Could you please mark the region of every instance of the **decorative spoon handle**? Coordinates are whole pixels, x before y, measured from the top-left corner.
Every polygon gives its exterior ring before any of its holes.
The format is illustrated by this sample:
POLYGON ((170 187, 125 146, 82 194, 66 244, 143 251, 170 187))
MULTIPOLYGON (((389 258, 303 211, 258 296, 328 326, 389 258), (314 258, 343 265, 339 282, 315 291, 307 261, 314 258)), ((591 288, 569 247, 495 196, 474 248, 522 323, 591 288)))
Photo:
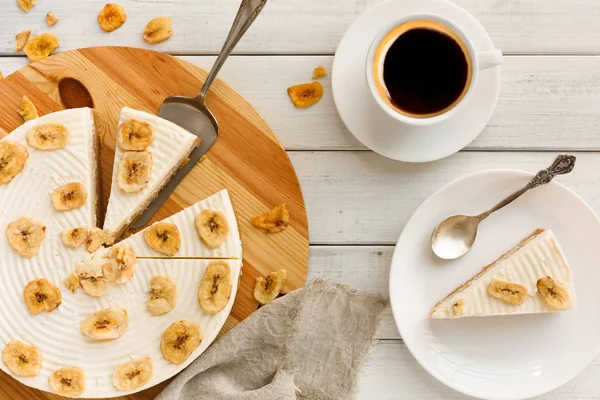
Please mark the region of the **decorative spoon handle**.
POLYGON ((574 168, 576 160, 575 156, 568 154, 560 154, 555 159, 553 163, 547 168, 539 171, 532 180, 527 183, 524 187, 508 196, 497 204, 491 209, 479 215, 478 218, 482 221, 494 212, 504 207, 512 202, 528 191, 539 186, 547 184, 557 175, 569 174, 574 168))

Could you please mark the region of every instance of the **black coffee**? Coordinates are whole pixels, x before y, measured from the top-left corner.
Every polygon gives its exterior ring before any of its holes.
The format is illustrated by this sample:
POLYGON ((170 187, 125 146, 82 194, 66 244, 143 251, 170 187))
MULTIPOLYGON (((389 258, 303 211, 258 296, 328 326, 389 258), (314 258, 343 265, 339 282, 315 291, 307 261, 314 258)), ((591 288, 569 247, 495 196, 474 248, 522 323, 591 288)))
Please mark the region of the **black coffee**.
POLYGON ((461 96, 469 78, 469 64, 466 55, 460 45, 451 37, 441 32, 426 28, 414 28, 403 33, 396 39, 384 56, 383 71, 383 80, 389 94, 391 102, 398 108, 406 113, 419 115, 434 114, 444 110, 449 107, 461 96))

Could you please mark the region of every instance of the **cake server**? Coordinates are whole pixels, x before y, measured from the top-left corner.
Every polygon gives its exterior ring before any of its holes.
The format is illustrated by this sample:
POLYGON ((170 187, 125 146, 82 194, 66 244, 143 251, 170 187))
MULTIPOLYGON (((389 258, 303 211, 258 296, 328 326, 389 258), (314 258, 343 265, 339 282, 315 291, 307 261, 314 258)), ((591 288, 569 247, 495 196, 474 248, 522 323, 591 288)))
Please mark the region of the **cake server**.
POLYGON ((267 0, 243 0, 219 55, 209 73, 199 95, 194 98, 178 96, 169 96, 163 103, 158 114, 162 118, 169 120, 182 127, 199 137, 201 141, 200 146, 191 153, 189 162, 177 172, 148 207, 132 225, 133 229, 139 229, 148 223, 178 185, 193 168, 199 160, 212 146, 218 138, 219 128, 218 122, 205 103, 205 98, 213 81, 236 45, 265 6, 267 0))
POLYGON ((476 216, 457 215, 449 217, 442 221, 434 230, 431 239, 431 247, 434 253, 439 257, 443 259, 456 259, 467 253, 472 246, 475 240, 479 223, 480 223, 493 213, 508 205, 528 191, 539 186, 549 183, 556 175, 568 174, 572 171, 575 165, 576 157, 568 154, 562 154, 557 156, 552 165, 545 169, 539 171, 524 187, 505 198, 491 209, 476 216))

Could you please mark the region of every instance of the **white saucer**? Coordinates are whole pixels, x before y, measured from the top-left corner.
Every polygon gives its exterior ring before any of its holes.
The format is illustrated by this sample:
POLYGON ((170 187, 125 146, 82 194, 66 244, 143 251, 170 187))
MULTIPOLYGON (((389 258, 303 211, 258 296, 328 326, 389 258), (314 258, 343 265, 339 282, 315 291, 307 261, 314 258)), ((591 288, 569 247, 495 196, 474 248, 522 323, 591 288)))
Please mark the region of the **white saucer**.
POLYGON ((334 100, 339 114, 350 132, 366 146, 385 157, 406 162, 426 162, 446 157, 465 147, 482 131, 492 115, 499 95, 500 79, 500 66, 481 71, 478 86, 466 107, 458 114, 434 127, 409 127, 395 120, 378 107, 369 90, 366 79, 365 67, 368 50, 373 39, 382 28, 405 15, 415 13, 435 13, 447 18, 461 27, 472 40, 476 48, 481 51, 494 49, 493 43, 481 25, 465 10, 445 0, 388 0, 371 8, 358 17, 346 32, 337 49, 332 68, 332 87, 334 100))
POLYGON ((471 396, 491 400, 527 399, 548 392, 568 382, 584 369, 600 350, 600 289, 599 247, 600 221, 591 208, 572 191, 555 182, 531 191, 481 224, 474 247, 459 260, 443 261, 434 256, 429 246, 431 232, 442 219, 452 214, 475 214, 490 208, 499 199, 521 187, 531 178, 533 174, 517 171, 495 170, 469 174, 452 182, 438 190, 417 209, 404 229, 395 249, 390 272, 390 293, 393 315, 404 342, 421 365, 438 380, 456 390, 471 396), (554 232, 572 269, 577 297, 577 309, 564 313, 434 320, 429 317, 429 309, 454 289, 532 232, 536 228, 549 228, 554 232))

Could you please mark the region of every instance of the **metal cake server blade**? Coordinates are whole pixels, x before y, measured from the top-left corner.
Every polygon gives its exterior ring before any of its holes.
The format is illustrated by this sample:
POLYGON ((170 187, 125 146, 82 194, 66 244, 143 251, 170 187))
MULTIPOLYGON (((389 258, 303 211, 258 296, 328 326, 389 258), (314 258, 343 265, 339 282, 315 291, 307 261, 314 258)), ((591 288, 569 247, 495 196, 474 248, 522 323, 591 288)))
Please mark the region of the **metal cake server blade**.
POLYGON ((265 6, 267 0, 243 0, 220 53, 209 73, 199 95, 194 98, 178 96, 169 96, 163 103, 159 111, 159 116, 180 126, 197 136, 201 141, 200 146, 192 151, 189 158, 189 162, 176 173, 133 224, 132 228, 137 229, 141 228, 149 222, 179 184, 194 167, 203 155, 207 153, 218 138, 219 128, 218 122, 205 103, 205 98, 212 83, 231 52, 265 6))

